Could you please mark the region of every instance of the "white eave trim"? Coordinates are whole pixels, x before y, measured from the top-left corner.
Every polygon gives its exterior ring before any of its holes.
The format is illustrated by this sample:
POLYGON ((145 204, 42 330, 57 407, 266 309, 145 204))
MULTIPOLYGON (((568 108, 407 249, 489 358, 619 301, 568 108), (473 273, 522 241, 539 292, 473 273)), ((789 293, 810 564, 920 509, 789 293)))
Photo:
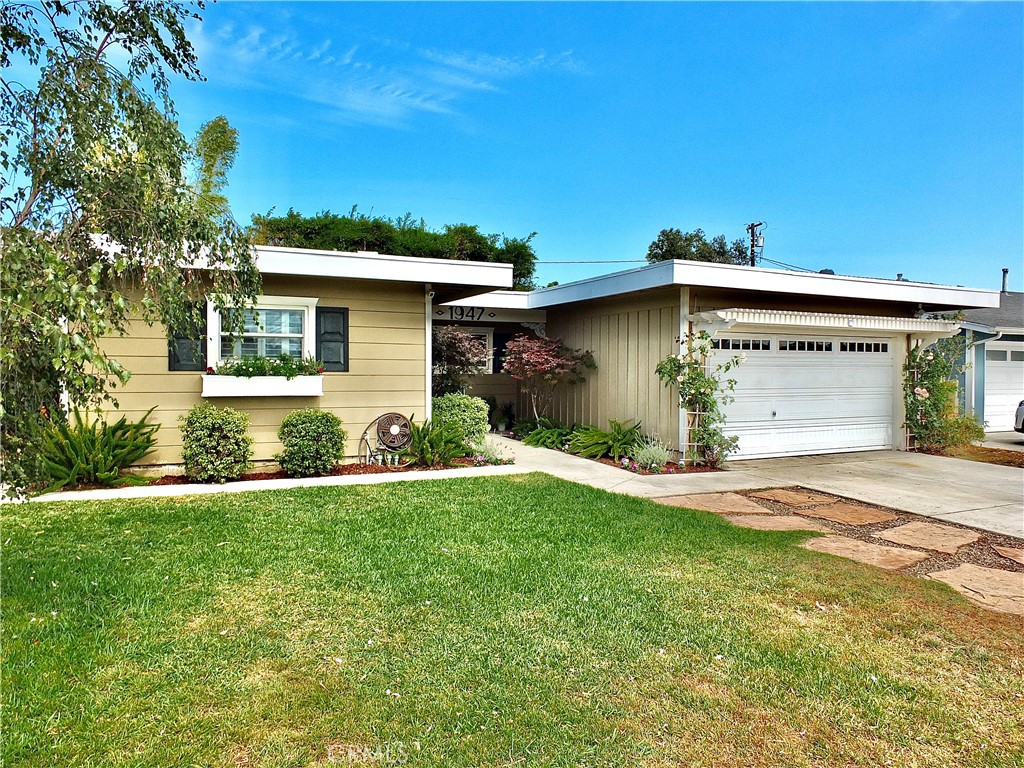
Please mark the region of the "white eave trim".
POLYGON ((445 285, 461 285, 495 289, 510 288, 513 282, 513 266, 509 264, 398 256, 365 251, 349 252, 303 249, 269 246, 255 246, 256 264, 260 272, 264 274, 360 279, 445 285))
POLYGON ((917 318, 887 317, 809 312, 735 308, 730 308, 693 314, 688 317, 697 327, 704 326, 711 328, 733 328, 737 326, 776 326, 782 328, 804 328, 827 329, 839 331, 864 331, 921 334, 953 335, 960 329, 960 323, 956 321, 936 320, 917 318))
POLYGON ((523 291, 493 291, 483 295, 461 299, 445 303, 444 306, 484 306, 488 308, 501 309, 526 310, 530 309, 529 300, 532 293, 523 291))

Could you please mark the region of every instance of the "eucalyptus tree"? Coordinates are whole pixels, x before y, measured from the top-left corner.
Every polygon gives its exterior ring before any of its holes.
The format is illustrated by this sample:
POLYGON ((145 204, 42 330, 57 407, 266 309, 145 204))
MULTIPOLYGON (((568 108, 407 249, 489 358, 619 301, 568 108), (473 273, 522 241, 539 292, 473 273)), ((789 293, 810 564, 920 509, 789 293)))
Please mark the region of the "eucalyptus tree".
POLYGON ((31 439, 41 413, 52 412, 62 390, 72 402, 91 406, 113 399, 113 390, 131 375, 102 347, 101 338, 126 332, 132 322, 162 322, 170 328, 188 320, 204 295, 247 301, 259 293, 259 277, 244 230, 232 219, 222 196, 223 176, 233 159, 237 140, 223 121, 192 144, 181 134, 168 88, 171 76, 201 80, 195 51, 186 34, 186 24, 199 20, 203 6, 163 0, 113 2, 41 0, 0 4, 0 318, 0 410, 3 481, 16 488, 36 477, 31 439))

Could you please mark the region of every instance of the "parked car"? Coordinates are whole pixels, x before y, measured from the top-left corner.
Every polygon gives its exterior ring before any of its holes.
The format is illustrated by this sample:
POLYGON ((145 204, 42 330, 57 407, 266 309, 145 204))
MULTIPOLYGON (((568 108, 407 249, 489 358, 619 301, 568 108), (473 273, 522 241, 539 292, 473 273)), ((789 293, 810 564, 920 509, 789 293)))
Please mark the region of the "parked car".
POLYGON ((1018 406, 1015 413, 1014 426, 1015 432, 1024 433, 1024 401, 1021 401, 1018 406))

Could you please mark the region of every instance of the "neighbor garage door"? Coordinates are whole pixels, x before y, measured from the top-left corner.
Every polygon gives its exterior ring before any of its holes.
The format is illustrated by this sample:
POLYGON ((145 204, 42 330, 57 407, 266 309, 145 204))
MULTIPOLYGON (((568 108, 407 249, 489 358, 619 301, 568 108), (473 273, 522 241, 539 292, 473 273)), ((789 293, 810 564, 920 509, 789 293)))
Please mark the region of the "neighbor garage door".
POLYGON ((991 432, 1012 431, 1014 427, 1014 414, 1018 405, 1024 397, 1024 342, 988 342, 985 346, 985 388, 984 415, 986 423, 986 430, 991 432))
POLYGON ((720 362, 742 353, 747 359, 727 375, 736 380, 733 402, 725 407, 726 433, 739 437, 739 451, 732 458, 753 458, 893 448, 893 400, 895 345, 891 339, 789 333, 785 334, 721 334, 715 338, 714 362, 720 362))

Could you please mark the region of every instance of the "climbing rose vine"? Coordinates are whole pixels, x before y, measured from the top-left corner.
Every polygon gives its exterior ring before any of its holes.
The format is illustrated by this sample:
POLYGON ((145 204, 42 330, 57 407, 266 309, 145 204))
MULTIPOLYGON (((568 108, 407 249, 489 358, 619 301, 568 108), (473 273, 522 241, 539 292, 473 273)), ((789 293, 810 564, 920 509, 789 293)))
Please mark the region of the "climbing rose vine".
POLYGON ((726 436, 722 430, 725 420, 720 407, 731 402, 736 380, 722 378, 746 358, 742 354, 713 366, 709 362, 712 350, 712 338, 705 332, 699 332, 682 338, 683 353, 666 357, 657 364, 656 373, 666 386, 674 387, 678 390, 679 406, 688 416, 690 437, 686 458, 701 466, 719 467, 737 447, 737 438, 726 436))
POLYGON ((967 366, 959 362, 963 357, 965 342, 961 336, 950 339, 945 339, 930 347, 918 347, 911 350, 904 366, 904 401, 906 413, 906 426, 917 446, 925 450, 940 450, 981 440, 985 431, 974 416, 958 413, 957 386, 954 380, 967 366))

